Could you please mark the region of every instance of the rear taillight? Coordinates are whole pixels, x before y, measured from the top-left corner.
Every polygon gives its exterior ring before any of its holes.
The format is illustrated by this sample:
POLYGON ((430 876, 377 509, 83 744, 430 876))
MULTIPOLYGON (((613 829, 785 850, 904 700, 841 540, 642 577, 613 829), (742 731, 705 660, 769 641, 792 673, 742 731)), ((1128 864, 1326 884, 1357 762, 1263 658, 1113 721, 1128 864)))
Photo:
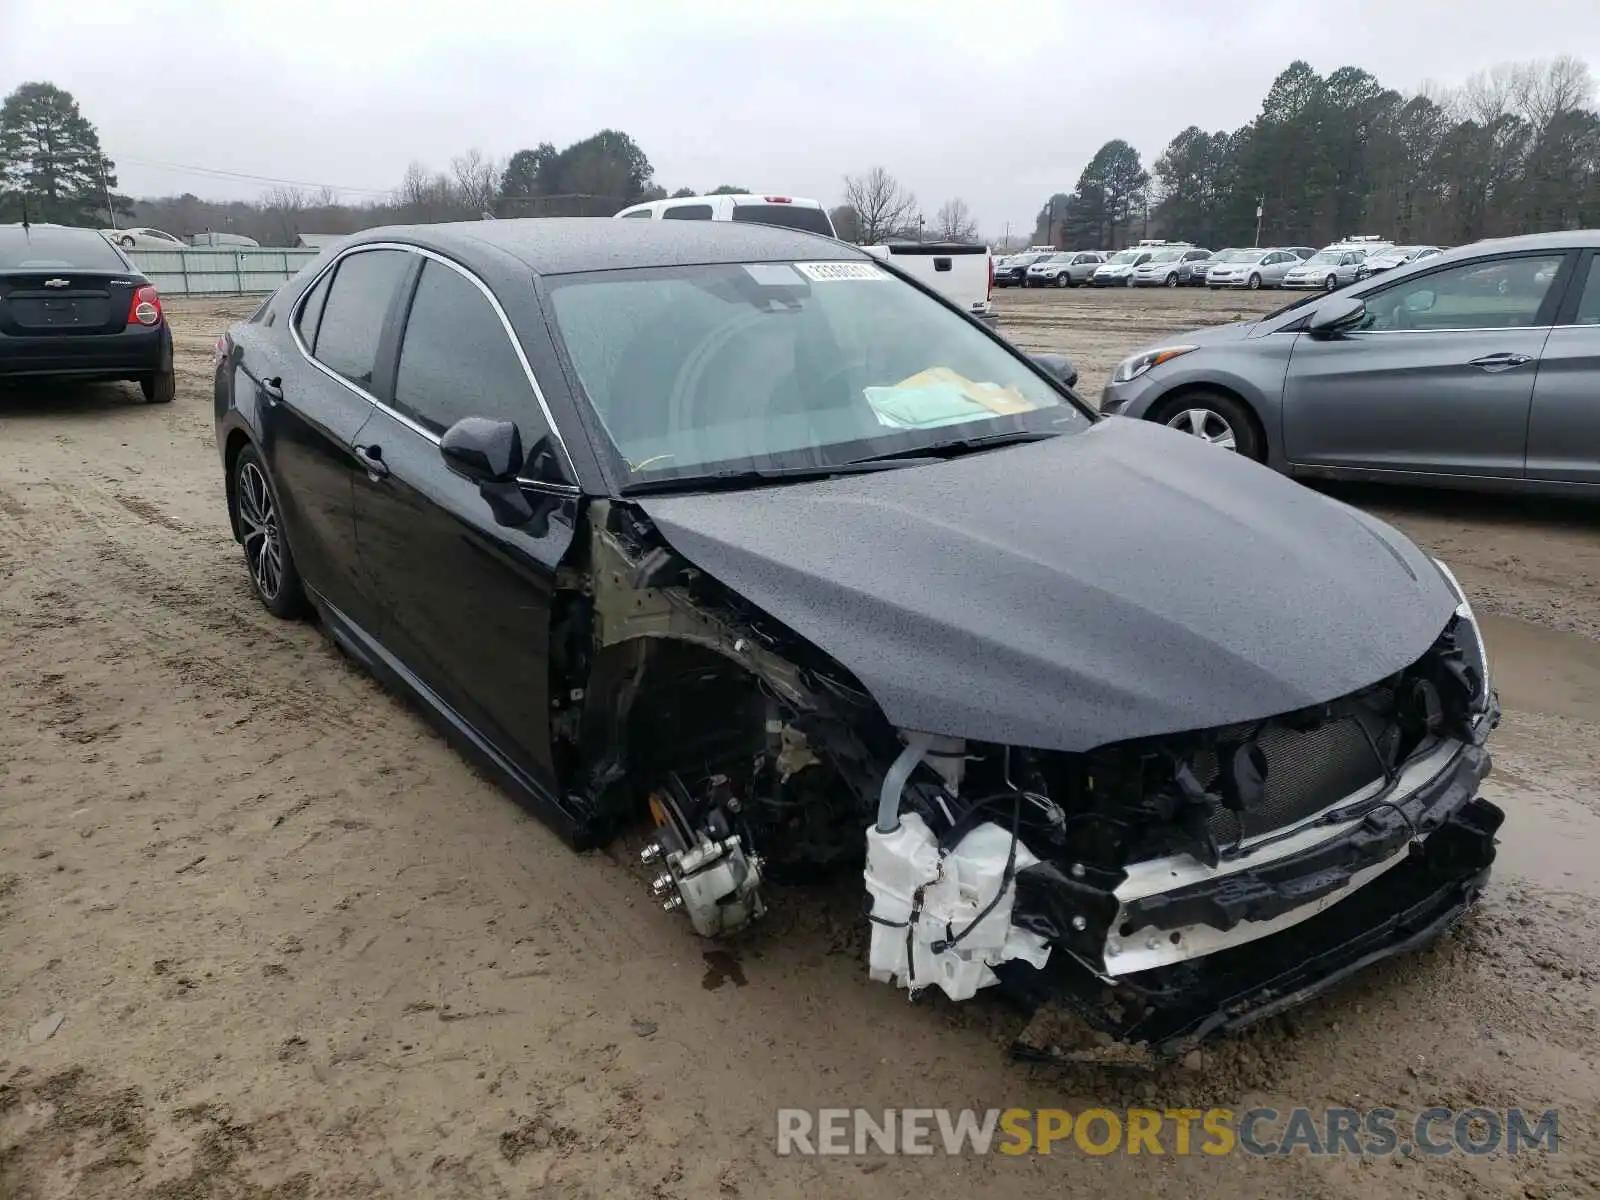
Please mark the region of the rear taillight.
POLYGON ((146 285, 137 289, 133 296, 127 320, 128 325, 137 324, 144 326, 154 326, 160 323, 163 315, 159 295, 155 287, 146 285))
POLYGON ((767 203, 782 204, 787 204, 792 202, 792 198, 784 196, 764 196, 763 198, 767 203))

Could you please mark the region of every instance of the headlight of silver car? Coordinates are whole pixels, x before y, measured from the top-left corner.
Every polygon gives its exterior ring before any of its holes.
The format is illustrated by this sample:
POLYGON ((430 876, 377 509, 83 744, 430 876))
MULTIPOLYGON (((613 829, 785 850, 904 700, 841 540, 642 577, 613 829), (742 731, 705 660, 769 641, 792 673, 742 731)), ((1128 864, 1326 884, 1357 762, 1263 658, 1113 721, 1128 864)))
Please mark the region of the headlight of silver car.
POLYGON ((1480 682, 1479 693, 1474 700, 1474 709, 1481 712, 1490 706, 1491 684, 1485 644, 1474 611, 1463 589, 1451 569, 1439 558, 1434 561, 1458 601, 1455 616, 1467 628, 1468 636, 1459 640, 1464 656, 1480 682))
POLYGON ((1138 353, 1128 357, 1118 364, 1112 376, 1113 382, 1122 383, 1128 382, 1139 377, 1158 365, 1198 349, 1196 345, 1177 345, 1158 348, 1138 353))

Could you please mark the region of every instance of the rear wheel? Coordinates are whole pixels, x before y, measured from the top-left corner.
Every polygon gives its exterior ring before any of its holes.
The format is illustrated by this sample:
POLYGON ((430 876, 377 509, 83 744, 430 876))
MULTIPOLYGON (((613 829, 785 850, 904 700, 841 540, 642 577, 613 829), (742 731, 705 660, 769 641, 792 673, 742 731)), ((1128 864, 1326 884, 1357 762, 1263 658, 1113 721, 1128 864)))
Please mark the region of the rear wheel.
POLYGON ((1192 391, 1162 402, 1151 410, 1147 419, 1199 438, 1210 444, 1259 461, 1264 458, 1265 449, 1252 413, 1241 401, 1220 392, 1192 391))
POLYGON ((165 371, 142 376, 139 381, 146 402, 153 404, 164 404, 171 403, 175 396, 176 387, 175 372, 170 368, 165 371))
POLYGON ((118 238, 118 243, 122 248, 132 250, 135 246, 135 239, 130 235, 124 235, 118 238))
POLYGON ((294 619, 305 614, 309 607, 293 556, 283 535, 277 499, 265 466, 253 447, 245 446, 236 460, 234 470, 234 504, 253 590, 267 610, 279 618, 294 619))

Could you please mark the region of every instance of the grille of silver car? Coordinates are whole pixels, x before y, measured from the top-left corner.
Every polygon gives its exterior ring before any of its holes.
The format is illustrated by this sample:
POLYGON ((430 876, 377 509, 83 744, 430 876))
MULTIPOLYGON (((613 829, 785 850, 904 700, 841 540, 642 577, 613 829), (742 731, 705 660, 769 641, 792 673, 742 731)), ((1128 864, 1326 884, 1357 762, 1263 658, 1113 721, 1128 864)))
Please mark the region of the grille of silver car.
MULTIPOLYGON (((1356 716, 1345 716, 1307 731, 1272 722, 1256 737, 1267 765, 1263 794, 1257 804, 1239 813, 1220 807, 1211 817, 1210 826, 1219 846, 1226 847, 1247 838, 1298 822, 1383 778, 1383 768, 1373 751, 1374 741, 1385 758, 1391 760, 1400 735, 1397 725, 1368 716, 1366 734, 1356 716)), ((1215 754, 1206 750, 1193 763, 1199 780, 1212 789, 1221 773, 1215 754)))

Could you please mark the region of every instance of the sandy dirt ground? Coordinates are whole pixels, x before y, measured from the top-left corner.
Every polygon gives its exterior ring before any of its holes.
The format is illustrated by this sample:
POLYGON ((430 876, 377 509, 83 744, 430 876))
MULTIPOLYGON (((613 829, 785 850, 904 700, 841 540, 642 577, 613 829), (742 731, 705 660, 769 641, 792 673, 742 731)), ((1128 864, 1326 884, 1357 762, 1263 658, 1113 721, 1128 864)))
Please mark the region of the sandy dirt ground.
MULTIPOLYGON (((1020 1021, 998 1003, 914 1004, 864 974, 859 897, 848 887, 782 894, 770 924, 737 946, 711 949, 654 906, 624 849, 576 856, 447 748, 414 713, 344 662, 313 626, 276 623, 254 601, 225 519, 211 426, 210 343, 250 303, 172 304, 182 378, 176 404, 146 408, 130 386, 0 391, 0 1197, 584 1197, 1041 1196, 1574 1197, 1600 1193, 1600 553, 1600 508, 1386 491, 1347 492, 1452 561, 1484 612, 1506 713, 1487 793, 1509 811, 1495 883, 1480 910, 1431 949, 1372 971, 1293 1014, 1155 1071, 1019 1065, 1004 1054, 1020 1021), (780 1106, 1132 1106, 1559 1108, 1559 1154, 1321 1159, 1057 1154, 1016 1158, 778 1157, 773 1115, 780 1106)), ((1007 328, 1026 345, 1072 353, 1094 393, 1112 362, 1149 337, 1279 300, 1191 292, 1135 294, 1002 293, 1007 328)))

